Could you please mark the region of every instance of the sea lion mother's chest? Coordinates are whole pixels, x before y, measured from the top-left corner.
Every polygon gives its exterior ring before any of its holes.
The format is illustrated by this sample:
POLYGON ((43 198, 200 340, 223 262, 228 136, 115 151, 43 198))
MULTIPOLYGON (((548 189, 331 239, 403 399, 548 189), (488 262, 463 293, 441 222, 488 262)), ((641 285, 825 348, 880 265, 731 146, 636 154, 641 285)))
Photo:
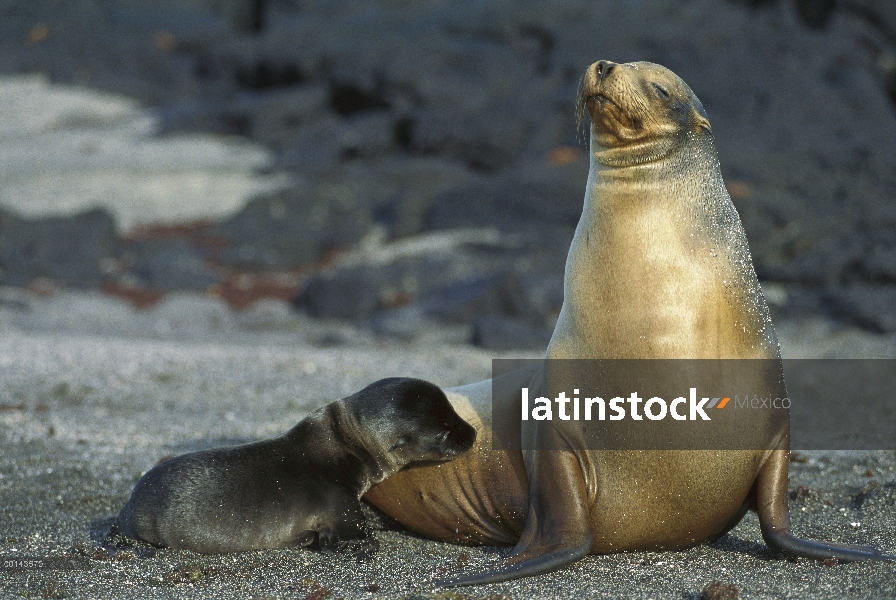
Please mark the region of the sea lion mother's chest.
MULTIPOLYGON (((578 324, 575 330, 587 336, 588 356, 610 358, 661 358, 704 357, 708 349, 736 325, 738 307, 731 304, 725 293, 725 285, 732 277, 731 269, 705 240, 690 235, 686 216, 657 207, 638 206, 626 211, 615 211, 611 218, 593 224, 590 230, 577 232, 574 248, 579 255, 573 258, 567 293, 572 296, 569 308, 578 324)), ((712 354, 721 349, 713 347, 712 354)))

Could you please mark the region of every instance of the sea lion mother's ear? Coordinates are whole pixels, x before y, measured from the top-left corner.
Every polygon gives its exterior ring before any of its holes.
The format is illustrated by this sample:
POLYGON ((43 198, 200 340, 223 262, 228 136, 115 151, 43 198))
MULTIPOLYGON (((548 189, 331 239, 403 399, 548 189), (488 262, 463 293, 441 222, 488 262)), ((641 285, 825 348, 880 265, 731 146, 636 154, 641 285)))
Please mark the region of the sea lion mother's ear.
POLYGON ((697 114, 694 118, 694 122, 695 130, 701 133, 707 133, 711 134, 712 130, 711 125, 708 119, 704 115, 697 114))
POLYGON ((702 133, 712 133, 712 128, 705 110, 701 102, 694 97, 695 110, 693 112, 693 122, 695 131, 702 133))

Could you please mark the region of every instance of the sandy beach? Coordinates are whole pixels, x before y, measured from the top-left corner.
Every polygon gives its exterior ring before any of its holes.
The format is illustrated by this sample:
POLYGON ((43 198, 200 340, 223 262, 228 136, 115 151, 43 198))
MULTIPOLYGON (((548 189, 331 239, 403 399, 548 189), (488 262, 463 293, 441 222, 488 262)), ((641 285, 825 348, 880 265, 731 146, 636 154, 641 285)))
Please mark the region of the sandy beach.
MULTIPOLYGON (((590 557, 569 568, 527 580, 441 592, 430 583, 437 577, 499 562, 509 548, 456 546, 424 540, 407 532, 386 529, 376 532, 382 549, 372 562, 358 565, 350 555, 323 556, 311 550, 273 550, 214 556, 162 549, 145 558, 147 547, 121 551, 111 556, 97 545, 139 476, 163 457, 212 446, 238 443, 278 435, 315 408, 385 375, 413 375, 447 386, 488 378, 494 354, 471 348, 449 330, 431 332, 428 338, 406 343, 383 340, 347 325, 309 320, 276 303, 262 303, 243 313, 233 313, 217 300, 187 295, 176 297, 151 310, 137 312, 119 300, 82 293, 63 293, 45 300, 7 292, 0 306, 0 491, 4 507, 0 522, 2 558, 67 557, 78 559, 78 570, 5 570, 0 577, 0 594, 12 597, 285 598, 497 598, 698 598, 702 589, 715 579, 736 586, 741 598, 883 598, 896 594, 896 572, 892 563, 826 564, 814 561, 789 561, 773 556, 762 541, 755 515, 748 515, 740 525, 717 542, 678 552, 642 552, 590 557)), ((896 552, 896 451, 831 452, 814 451, 791 465, 793 529, 805 537, 873 545, 896 552)), ((834 348, 883 352, 878 337, 843 329, 825 332, 823 323, 782 326, 782 347, 807 352, 834 348), (805 342, 785 336, 800 332, 805 342)))

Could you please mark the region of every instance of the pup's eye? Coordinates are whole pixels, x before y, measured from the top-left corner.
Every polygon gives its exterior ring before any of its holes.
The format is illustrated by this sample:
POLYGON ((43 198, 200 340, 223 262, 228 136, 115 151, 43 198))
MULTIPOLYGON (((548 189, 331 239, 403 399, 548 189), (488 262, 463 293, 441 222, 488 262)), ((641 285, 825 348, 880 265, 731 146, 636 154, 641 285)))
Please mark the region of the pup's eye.
POLYGON ((666 89, 665 89, 661 86, 659 84, 653 83, 653 86, 657 91, 660 95, 667 99, 671 96, 670 95, 666 89))
POLYGON ((445 431, 440 434, 435 439, 436 443, 442 443, 447 440, 447 439, 449 435, 449 431, 445 431))
POLYGON ((408 443, 409 443, 410 439, 406 436, 401 436, 403 437, 398 438, 390 449, 390 451, 400 448, 408 443))

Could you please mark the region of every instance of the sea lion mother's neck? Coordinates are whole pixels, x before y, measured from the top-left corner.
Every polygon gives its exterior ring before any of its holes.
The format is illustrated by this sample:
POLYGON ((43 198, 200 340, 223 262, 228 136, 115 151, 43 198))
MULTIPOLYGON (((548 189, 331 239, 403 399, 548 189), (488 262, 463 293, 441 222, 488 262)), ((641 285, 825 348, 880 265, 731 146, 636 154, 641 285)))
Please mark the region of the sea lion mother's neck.
POLYGON ((722 182, 722 176, 711 135, 698 136, 690 134, 658 142, 658 150, 648 146, 638 148, 631 161, 620 161, 618 156, 622 149, 601 150, 592 146, 589 172, 580 227, 607 223, 606 219, 627 214, 627 210, 619 211, 618 203, 623 203, 633 210, 648 208, 652 211, 665 209, 669 215, 679 216, 696 210, 698 204, 706 202, 714 203, 725 192, 707 187, 705 182, 722 182))
POLYGON ((713 149, 699 144, 686 144, 658 160, 611 168, 592 160, 582 213, 567 261, 564 305, 556 328, 568 334, 553 338, 547 356, 560 358, 697 356, 696 338, 702 313, 692 310, 693 298, 715 291, 716 267, 723 265, 707 254, 707 221, 715 218, 713 210, 726 191, 715 188, 722 185, 716 157, 705 154, 713 149), (684 336, 681 331, 694 331, 696 336, 684 336))
MULTIPOLYGON (((624 147, 612 148, 599 148, 592 143, 590 157, 589 188, 594 184, 607 184, 617 186, 622 183, 631 186, 661 182, 668 187, 671 173, 681 176, 687 175, 698 178, 716 174, 710 172, 718 170, 718 162, 712 135, 699 136, 689 133, 642 144, 630 149, 624 147)), ((588 197, 586 193, 586 210, 588 197)))

